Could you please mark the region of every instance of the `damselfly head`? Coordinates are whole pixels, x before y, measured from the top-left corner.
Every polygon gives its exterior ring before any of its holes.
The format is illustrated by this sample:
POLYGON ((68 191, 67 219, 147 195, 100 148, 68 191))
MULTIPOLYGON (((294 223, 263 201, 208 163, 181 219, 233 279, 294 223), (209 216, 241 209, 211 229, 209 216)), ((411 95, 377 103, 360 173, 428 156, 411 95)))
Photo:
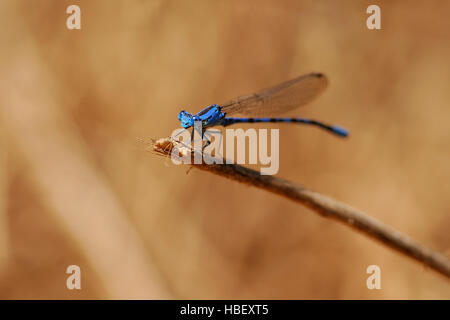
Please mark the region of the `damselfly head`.
POLYGON ((183 128, 188 128, 194 125, 194 120, 193 115, 188 112, 184 110, 183 110, 179 112, 178 118, 183 128))

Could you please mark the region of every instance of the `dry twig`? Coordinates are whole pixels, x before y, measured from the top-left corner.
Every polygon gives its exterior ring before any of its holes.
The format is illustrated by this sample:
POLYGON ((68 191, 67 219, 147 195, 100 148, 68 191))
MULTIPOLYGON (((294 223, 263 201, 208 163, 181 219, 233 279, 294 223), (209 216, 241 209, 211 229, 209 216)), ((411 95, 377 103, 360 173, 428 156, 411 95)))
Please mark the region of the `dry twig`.
MULTIPOLYGON (((346 225, 363 233, 402 253, 450 278, 450 262, 446 257, 439 253, 424 246, 408 236, 403 234, 389 226, 362 212, 344 203, 335 200, 331 198, 303 187, 298 186, 286 180, 274 176, 262 175, 257 171, 235 164, 193 164, 193 160, 191 165, 197 168, 217 174, 221 176, 273 192, 300 203, 310 208, 314 211, 325 217, 335 219, 346 225)), ((179 146, 179 142, 174 141, 169 138, 163 138, 153 142, 153 151, 160 155, 170 157, 172 149, 178 144, 179 151, 184 154, 189 153, 193 156, 192 150, 184 146, 179 146)))

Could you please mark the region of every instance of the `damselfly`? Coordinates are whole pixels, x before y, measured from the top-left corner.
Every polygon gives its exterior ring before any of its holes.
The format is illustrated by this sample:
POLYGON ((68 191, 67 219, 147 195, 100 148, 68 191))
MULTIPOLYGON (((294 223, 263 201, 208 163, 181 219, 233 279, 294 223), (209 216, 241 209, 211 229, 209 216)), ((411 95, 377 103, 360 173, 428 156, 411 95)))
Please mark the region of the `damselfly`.
POLYGON ((309 73, 253 94, 239 97, 221 105, 215 104, 211 105, 194 115, 184 110, 179 113, 178 117, 182 127, 186 129, 192 127, 192 138, 194 133, 194 122, 201 121, 202 132, 199 132, 202 138, 206 128, 217 126, 228 126, 237 123, 277 122, 294 123, 312 125, 326 130, 340 137, 347 137, 349 133, 346 129, 333 125, 329 125, 320 121, 304 118, 267 118, 263 117, 251 118, 237 118, 228 116, 234 114, 239 114, 259 116, 279 114, 307 104, 317 97, 326 87, 328 82, 325 76, 320 73, 309 73))

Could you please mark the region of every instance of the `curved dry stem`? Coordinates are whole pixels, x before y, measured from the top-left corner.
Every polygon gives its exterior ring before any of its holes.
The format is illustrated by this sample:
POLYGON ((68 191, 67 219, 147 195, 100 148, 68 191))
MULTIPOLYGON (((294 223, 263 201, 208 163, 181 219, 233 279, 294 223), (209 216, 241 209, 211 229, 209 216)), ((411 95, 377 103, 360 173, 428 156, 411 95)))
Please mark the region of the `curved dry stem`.
MULTIPOLYGON (((235 164, 215 164, 211 165, 203 164, 193 164, 192 160, 192 166, 218 175, 263 189, 270 191, 302 204, 308 207, 314 211, 327 218, 333 218, 348 226, 361 232, 366 235, 419 262, 450 278, 450 261, 443 255, 423 245, 406 235, 402 233, 366 214, 344 203, 335 200, 329 197, 303 187, 294 184, 286 180, 274 176, 262 175, 257 171, 235 164)), ((178 142, 168 138, 163 138, 153 142, 153 151, 160 155, 170 157, 172 149, 176 146, 180 147, 178 142)), ((183 153, 192 151, 188 147, 183 145, 179 150, 183 153)))

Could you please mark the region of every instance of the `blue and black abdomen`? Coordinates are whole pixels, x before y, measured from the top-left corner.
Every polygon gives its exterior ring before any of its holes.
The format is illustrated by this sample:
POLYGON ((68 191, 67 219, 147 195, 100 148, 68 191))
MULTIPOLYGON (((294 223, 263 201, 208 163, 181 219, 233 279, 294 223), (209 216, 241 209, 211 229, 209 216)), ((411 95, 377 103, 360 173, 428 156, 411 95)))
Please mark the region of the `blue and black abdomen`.
POLYGON ((303 118, 226 118, 222 120, 222 126, 228 126, 237 123, 278 123, 282 122, 293 123, 298 123, 312 125, 320 127, 340 136, 344 137, 348 136, 348 131, 342 128, 337 126, 333 126, 314 120, 303 118))

